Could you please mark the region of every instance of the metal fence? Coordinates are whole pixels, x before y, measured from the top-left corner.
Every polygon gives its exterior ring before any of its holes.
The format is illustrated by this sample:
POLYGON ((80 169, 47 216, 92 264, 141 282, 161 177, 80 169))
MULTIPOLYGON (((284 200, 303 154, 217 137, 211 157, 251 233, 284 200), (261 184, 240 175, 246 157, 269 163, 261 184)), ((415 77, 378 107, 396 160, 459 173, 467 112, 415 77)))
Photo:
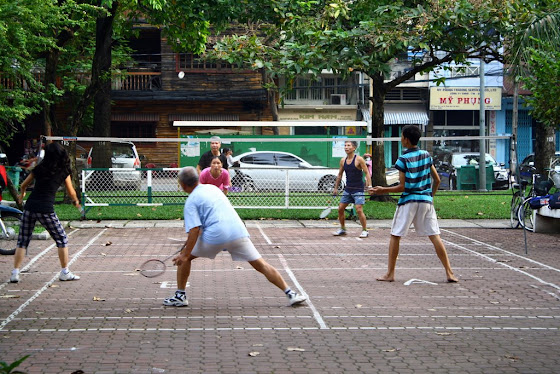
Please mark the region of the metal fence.
MULTIPOLYGON (((235 208, 294 209, 319 209, 332 204, 337 205, 340 197, 333 197, 332 193, 338 169, 334 169, 244 168, 242 169, 230 169, 230 173, 232 185, 227 196, 235 208)), ((129 168, 89 168, 83 170, 81 176, 82 205, 86 208, 105 206, 150 206, 183 205, 187 195, 183 192, 178 183, 177 176, 180 168, 137 169, 129 168)), ((345 186, 343 178, 339 191, 345 186)))

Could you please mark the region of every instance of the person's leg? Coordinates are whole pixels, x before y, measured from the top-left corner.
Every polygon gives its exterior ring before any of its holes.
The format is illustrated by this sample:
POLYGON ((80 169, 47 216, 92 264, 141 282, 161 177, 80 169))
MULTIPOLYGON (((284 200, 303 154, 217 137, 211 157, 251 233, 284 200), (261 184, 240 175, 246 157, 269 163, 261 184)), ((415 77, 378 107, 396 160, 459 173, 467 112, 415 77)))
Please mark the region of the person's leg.
POLYGON ((255 270, 266 276, 267 280, 279 288, 284 291, 289 287, 281 275, 276 268, 269 264, 268 264, 262 257, 258 259, 253 261, 248 261, 255 270))
POLYGON ((58 250, 58 255, 61 268, 59 279, 63 281, 78 280, 81 278, 68 270, 69 257, 68 252, 68 238, 62 225, 55 212, 52 213, 38 214, 37 218, 42 225, 46 228, 50 235, 55 240, 58 250))
POLYGON ((14 267, 10 278, 10 282, 15 283, 19 282, 20 273, 20 269, 26 254, 29 243, 31 239, 36 220, 31 212, 24 210, 21 220, 20 226, 20 230, 18 235, 17 248, 14 257, 14 267))
POLYGON ((376 279, 379 281, 383 281, 394 282, 394 275, 398 253, 399 255, 400 238, 399 236, 391 235, 389 246, 388 267, 388 272, 383 276, 376 279))
POLYGON ((429 238, 433 244, 437 255, 445 269, 448 282, 458 282, 458 279, 455 277, 451 268, 446 249, 442 240, 441 239, 440 235, 430 235, 429 238))
POLYGON ((355 204, 356 213, 357 213, 359 220, 361 224, 362 228, 363 231, 367 231, 367 224, 366 217, 363 211, 363 205, 359 204, 355 204))
POLYGON ((345 230, 345 214, 346 214, 345 210, 348 205, 350 205, 347 203, 340 203, 338 209, 338 219, 342 230, 345 230))
POLYGON ((193 260, 197 258, 197 257, 190 255, 192 256, 189 256, 188 260, 181 264, 177 269, 177 280, 178 290, 180 290, 185 291, 189 276, 190 276, 191 268, 191 264, 193 260))
POLYGON ((273 284, 279 288, 284 291, 289 300, 290 305, 294 306, 299 304, 305 301, 306 297, 298 294, 294 291, 292 291, 276 268, 269 264, 261 257, 256 260, 250 261, 249 262, 253 268, 262 274, 273 284))

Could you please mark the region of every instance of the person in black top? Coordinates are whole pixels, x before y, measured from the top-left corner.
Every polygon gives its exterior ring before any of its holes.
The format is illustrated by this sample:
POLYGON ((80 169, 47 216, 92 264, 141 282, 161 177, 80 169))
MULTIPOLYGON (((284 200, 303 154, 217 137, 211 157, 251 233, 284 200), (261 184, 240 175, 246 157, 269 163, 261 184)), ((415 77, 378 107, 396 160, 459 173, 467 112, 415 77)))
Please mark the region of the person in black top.
POLYGON ((219 156, 222 163, 222 167, 227 170, 228 168, 228 161, 226 155, 220 152, 221 145, 221 141, 218 136, 214 136, 210 138, 210 142, 211 150, 202 154, 202 155, 197 166, 197 170, 200 176, 201 171, 206 168, 211 166, 211 162, 214 157, 219 156))
POLYGON ((31 172, 21 185, 21 192, 18 199, 21 204, 25 196, 27 187, 35 180, 35 186, 25 204, 21 222, 14 262, 14 267, 9 281, 16 284, 20 279, 20 267, 23 261, 37 220, 44 226, 55 241, 58 248, 58 254, 61 266, 59 277, 61 281, 77 280, 81 278, 68 270, 68 238, 54 210, 54 204, 56 191, 63 182, 72 201, 74 206, 81 211, 81 207, 71 180, 71 169, 69 156, 64 148, 59 143, 51 143, 46 146, 44 159, 31 172))

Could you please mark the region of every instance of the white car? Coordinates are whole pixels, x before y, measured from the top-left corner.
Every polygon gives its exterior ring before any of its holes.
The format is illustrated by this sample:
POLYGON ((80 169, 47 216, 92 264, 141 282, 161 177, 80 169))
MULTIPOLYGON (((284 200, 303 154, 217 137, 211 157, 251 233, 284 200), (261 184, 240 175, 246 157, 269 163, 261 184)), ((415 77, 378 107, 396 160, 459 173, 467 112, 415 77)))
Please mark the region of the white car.
MULTIPOLYGON (((112 168, 117 169, 130 169, 128 170, 118 171, 112 170, 112 182, 117 187, 125 187, 132 186, 136 189, 140 189, 142 179, 141 178, 141 172, 134 170, 140 168, 140 158, 135 146, 132 142, 125 142, 121 143, 111 143, 112 157, 111 156, 112 168)), ((87 159, 87 167, 92 168, 92 155, 94 147, 92 147, 89 152, 87 159)))
MULTIPOLYGON (((276 151, 256 151, 241 154, 233 158, 234 165, 240 165, 229 169, 232 183, 232 191, 256 191, 285 190, 287 180, 290 192, 305 191, 311 191, 332 192, 338 173, 338 168, 329 168, 321 166, 314 166, 301 158, 291 153, 276 151)), ((339 186, 339 191, 342 191, 345 185, 345 177, 339 186)))

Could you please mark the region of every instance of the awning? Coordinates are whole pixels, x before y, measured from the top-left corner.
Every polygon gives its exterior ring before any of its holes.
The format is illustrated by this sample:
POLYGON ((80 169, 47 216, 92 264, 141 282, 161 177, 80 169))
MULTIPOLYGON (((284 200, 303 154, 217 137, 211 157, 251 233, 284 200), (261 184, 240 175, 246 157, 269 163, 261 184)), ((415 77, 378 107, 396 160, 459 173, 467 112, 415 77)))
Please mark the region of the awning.
POLYGON ((385 104, 384 109, 384 125, 406 125, 410 124, 426 126, 429 122, 429 118, 425 107, 421 104, 385 104))
POLYGON ((228 125, 237 127, 241 126, 246 127, 304 127, 327 126, 339 127, 360 126, 366 126, 365 121, 229 121, 229 123, 225 123, 225 121, 182 121, 176 120, 172 122, 174 127, 222 127, 228 125))

